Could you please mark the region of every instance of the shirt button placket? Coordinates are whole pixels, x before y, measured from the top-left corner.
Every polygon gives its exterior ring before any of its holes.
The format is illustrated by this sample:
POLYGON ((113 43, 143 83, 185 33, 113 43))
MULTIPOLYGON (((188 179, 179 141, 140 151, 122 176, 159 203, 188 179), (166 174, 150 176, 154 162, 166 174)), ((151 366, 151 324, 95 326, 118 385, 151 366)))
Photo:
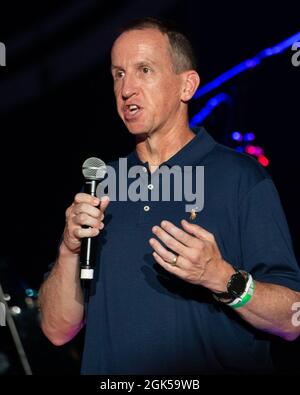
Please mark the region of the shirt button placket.
MULTIPOLYGON (((145 223, 145 224, 150 222, 151 224, 152 211, 152 207, 151 200, 146 202, 141 202, 141 207, 139 223, 145 223)), ((145 184, 144 184, 149 191, 151 191, 154 189, 154 185, 153 184, 148 181, 150 181, 148 177, 148 171, 146 167, 143 167, 143 172, 146 173, 147 173, 147 177, 142 176, 143 180, 144 180, 145 184)))

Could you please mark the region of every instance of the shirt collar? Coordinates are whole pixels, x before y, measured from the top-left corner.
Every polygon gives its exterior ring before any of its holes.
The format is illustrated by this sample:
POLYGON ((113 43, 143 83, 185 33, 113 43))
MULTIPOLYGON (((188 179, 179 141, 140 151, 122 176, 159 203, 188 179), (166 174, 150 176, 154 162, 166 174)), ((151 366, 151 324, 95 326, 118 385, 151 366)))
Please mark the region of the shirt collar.
MULTIPOLYGON (((161 166, 165 165, 171 167, 176 165, 183 166, 192 166, 198 164, 202 158, 203 158, 214 148, 217 143, 207 132, 204 127, 198 127, 196 128, 192 128, 193 132, 196 134, 192 140, 191 140, 176 153, 170 158, 165 162, 160 165, 161 166)), ((148 163, 140 160, 135 149, 127 156, 128 162, 128 166, 131 167, 136 165, 147 166, 148 168, 148 163)))

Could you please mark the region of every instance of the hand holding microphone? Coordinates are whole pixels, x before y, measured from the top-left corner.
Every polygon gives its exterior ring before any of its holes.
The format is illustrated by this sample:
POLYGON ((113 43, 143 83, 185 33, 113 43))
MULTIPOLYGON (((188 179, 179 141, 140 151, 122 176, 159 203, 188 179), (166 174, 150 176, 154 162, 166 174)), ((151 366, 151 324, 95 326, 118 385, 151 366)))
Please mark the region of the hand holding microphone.
POLYGON ((97 248, 94 244, 94 239, 104 227, 103 218, 104 220, 104 212, 109 203, 109 199, 106 195, 100 200, 96 195, 96 189, 98 184, 104 176, 106 172, 106 168, 104 162, 96 158, 88 158, 83 165, 83 174, 85 178, 84 192, 76 195, 72 204, 66 211, 66 223, 64 231, 64 243, 68 250, 74 254, 80 254, 81 279, 93 279, 93 272, 94 260, 97 248))

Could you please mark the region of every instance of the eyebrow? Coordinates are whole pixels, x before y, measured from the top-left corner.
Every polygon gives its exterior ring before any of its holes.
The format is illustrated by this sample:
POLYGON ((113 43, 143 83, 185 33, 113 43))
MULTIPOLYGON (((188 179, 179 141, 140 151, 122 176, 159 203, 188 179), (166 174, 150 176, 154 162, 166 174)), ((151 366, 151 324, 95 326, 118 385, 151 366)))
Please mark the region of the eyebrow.
POLYGON ((122 67, 114 65, 111 65, 110 69, 111 69, 112 72, 114 69, 122 69, 122 67))

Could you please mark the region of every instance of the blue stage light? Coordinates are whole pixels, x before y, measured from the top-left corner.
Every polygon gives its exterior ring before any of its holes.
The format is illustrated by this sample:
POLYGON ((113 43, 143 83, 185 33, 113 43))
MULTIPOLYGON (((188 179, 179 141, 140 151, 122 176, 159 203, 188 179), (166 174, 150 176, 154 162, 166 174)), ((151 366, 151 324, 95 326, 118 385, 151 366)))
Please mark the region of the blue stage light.
POLYGON ((240 132, 236 131, 232 133, 231 136, 233 140, 237 141, 241 141, 243 140, 243 136, 240 132))
POLYGON ((250 132, 245 134, 244 135, 244 140, 248 142, 255 140, 255 136, 254 133, 250 132))

